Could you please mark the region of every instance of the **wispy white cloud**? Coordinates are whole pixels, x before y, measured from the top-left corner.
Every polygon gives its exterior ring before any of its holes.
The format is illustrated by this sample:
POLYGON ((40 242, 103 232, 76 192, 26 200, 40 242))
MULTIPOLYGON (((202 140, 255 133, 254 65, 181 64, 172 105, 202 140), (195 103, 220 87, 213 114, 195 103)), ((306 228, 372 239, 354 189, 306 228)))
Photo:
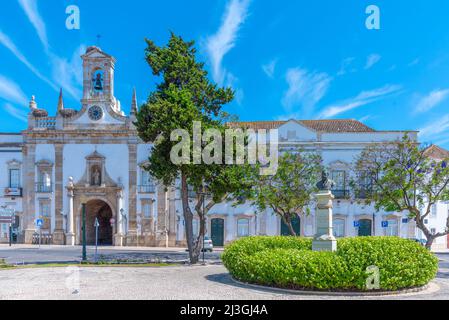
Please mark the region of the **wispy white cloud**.
POLYGON ((20 108, 16 107, 9 103, 6 103, 4 106, 4 110, 9 114, 15 118, 23 122, 27 122, 27 112, 24 110, 20 108))
POLYGON ((364 116, 359 119, 358 120, 358 121, 363 123, 373 118, 373 116, 371 115, 367 115, 365 116, 364 116))
POLYGON ((26 96, 19 86, 13 81, 1 75, 0 76, 0 98, 4 99, 5 100, 23 105, 27 105, 27 98, 26 96))
POLYGON ((417 113, 421 113, 426 112, 432 109, 444 101, 449 95, 449 89, 438 89, 431 92, 427 95, 421 98, 418 102, 415 111, 417 113))
POLYGON ((310 72, 304 69, 298 68, 292 68, 287 70, 286 76, 286 80, 288 84, 288 89, 283 96, 282 103, 285 109, 289 111, 294 107, 302 107, 303 111, 307 114, 311 112, 316 104, 325 96, 332 80, 332 79, 327 73, 310 72))
POLYGON ((421 59, 417 58, 415 59, 408 64, 408 67, 411 67, 416 65, 421 61, 419 60, 421 59))
POLYGON ((35 29, 45 49, 48 50, 49 47, 47 34, 46 31, 46 26, 38 11, 37 0, 17 0, 31 23, 35 29))
POLYGON ((70 59, 62 58, 58 56, 53 54, 49 54, 52 65, 52 76, 56 83, 75 99, 80 99, 82 92, 81 93, 82 81, 82 61, 80 57, 86 50, 86 45, 80 45, 75 51, 70 59))
POLYGON ((368 104, 372 103, 388 96, 399 91, 402 87, 398 85, 386 85, 386 86, 376 89, 362 92, 355 97, 340 102, 327 107, 320 113, 319 118, 331 118, 343 113, 368 104))
POLYGON ((218 31, 207 39, 206 44, 206 48, 212 67, 212 74, 214 81, 221 85, 226 84, 229 73, 223 66, 223 58, 235 46, 239 31, 242 25, 245 21, 248 15, 248 11, 250 0, 230 0, 227 5, 225 12, 222 19, 222 23, 218 31))
POLYGON ((365 70, 367 70, 371 68, 380 61, 382 57, 378 54, 372 54, 368 56, 367 61, 365 66, 365 70))
POLYGON ((274 59, 269 62, 269 63, 262 65, 262 69, 266 75, 270 78, 273 78, 278 61, 278 59, 274 59))
POLYGON ((340 76, 347 74, 349 72, 356 72, 356 69, 354 68, 350 70, 348 70, 349 67, 355 59, 354 57, 349 57, 347 58, 346 58, 342 61, 340 70, 338 71, 337 75, 340 76))
POLYGON ((57 90, 57 88, 52 81, 51 81, 41 73, 38 69, 34 67, 24 55, 17 47, 11 39, 4 33, 0 30, 0 43, 13 53, 16 58, 20 61, 34 74, 39 78, 42 80, 55 90, 57 90))
POLYGON ((419 130, 419 136, 421 140, 425 139, 430 140, 428 139, 442 138, 441 135, 445 133, 449 128, 449 114, 443 115, 445 116, 440 117, 436 120, 429 123, 425 126, 420 129, 419 130))

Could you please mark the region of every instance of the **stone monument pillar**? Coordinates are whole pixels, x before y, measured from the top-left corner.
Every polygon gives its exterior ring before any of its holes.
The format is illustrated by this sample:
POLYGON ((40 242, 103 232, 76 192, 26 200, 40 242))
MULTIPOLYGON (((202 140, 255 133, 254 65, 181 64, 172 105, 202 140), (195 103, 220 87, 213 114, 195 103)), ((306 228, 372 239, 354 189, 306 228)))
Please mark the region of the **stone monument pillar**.
POLYGON ((320 191, 315 195, 317 200, 317 206, 315 214, 317 230, 312 245, 312 251, 328 251, 332 252, 337 250, 337 242, 333 234, 333 201, 334 197, 331 192, 334 182, 328 179, 326 172, 323 171, 322 180, 316 185, 320 191))
POLYGON ((69 211, 67 217, 67 222, 66 231, 67 229, 66 238, 66 245, 71 246, 75 246, 75 242, 74 223, 74 190, 73 178, 69 176, 69 183, 67 189, 68 193, 69 211))
POLYGON ((117 204, 116 225, 117 227, 114 242, 114 246, 122 247, 124 244, 124 238, 123 229, 124 219, 122 216, 121 209, 123 209, 123 190, 120 190, 117 194, 117 204))

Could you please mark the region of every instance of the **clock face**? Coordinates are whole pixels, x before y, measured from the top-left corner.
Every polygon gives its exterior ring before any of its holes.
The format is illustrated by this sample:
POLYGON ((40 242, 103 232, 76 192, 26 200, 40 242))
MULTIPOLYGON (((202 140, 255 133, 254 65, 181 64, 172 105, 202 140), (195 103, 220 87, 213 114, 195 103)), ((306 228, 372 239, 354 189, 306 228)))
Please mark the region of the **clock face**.
POLYGON ((103 111, 101 107, 97 106, 93 106, 89 109, 88 114, 90 119, 94 121, 96 121, 100 120, 103 116, 103 111))

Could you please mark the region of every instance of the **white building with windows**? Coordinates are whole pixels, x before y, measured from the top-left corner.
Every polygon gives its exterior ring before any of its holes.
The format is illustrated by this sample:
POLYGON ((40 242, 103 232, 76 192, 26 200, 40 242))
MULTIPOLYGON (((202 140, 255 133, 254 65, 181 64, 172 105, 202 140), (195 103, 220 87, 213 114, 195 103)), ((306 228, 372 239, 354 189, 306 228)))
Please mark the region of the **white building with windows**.
MULTIPOLYGON (((97 47, 89 47, 83 57, 83 95, 79 108, 71 109, 65 107, 61 91, 56 116, 49 116, 47 110, 39 107, 35 96, 31 100, 27 126, 21 133, 0 133, 0 210, 14 209, 17 219, 14 228, 14 239, 22 243, 36 242, 38 219, 43 221, 42 234, 54 244, 76 245, 82 242, 83 211, 85 215, 87 243, 94 244, 94 219, 100 222, 100 244, 107 245, 150 246, 185 245, 184 225, 179 188, 163 186, 152 179, 144 169, 152 146, 141 141, 133 124, 138 109, 135 91, 131 100, 131 113, 126 116, 114 94, 115 59, 97 47)), ((365 235, 394 235, 410 238, 420 237, 415 224, 400 213, 377 212, 371 207, 361 206, 348 199, 350 166, 355 156, 370 144, 399 139, 406 133, 417 140, 417 132, 377 131, 355 120, 321 120, 301 121, 284 121, 254 122, 240 123, 245 127, 253 129, 278 129, 281 152, 288 152, 299 147, 320 153, 336 184, 334 208, 334 230, 337 237, 365 235)), ((221 246, 237 238, 252 235, 278 235, 287 233, 280 219, 269 211, 259 212, 249 204, 235 207, 230 202, 214 206, 208 218, 207 232, 216 246, 221 246)), ((427 223, 439 232, 444 227, 448 214, 448 204, 439 204, 427 223)), ((314 236, 314 213, 310 214, 294 222, 294 227, 303 236, 314 236)), ((0 226, 0 242, 8 242, 8 224, 0 226)), ((435 245, 446 247, 446 239, 439 239, 435 245)), ((198 230, 198 223, 196 219, 193 226, 198 230)))

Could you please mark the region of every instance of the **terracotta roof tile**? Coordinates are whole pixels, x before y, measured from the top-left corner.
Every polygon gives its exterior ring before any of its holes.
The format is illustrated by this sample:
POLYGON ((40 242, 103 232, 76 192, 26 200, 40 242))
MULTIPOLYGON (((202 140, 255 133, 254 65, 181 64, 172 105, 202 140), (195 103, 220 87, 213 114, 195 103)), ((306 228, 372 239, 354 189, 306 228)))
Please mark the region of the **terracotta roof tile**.
POLYGON ((424 153, 427 156, 433 159, 437 160, 441 160, 448 159, 449 157, 449 151, 440 147, 436 145, 432 145, 426 149, 424 153))
MULTIPOLYGON (((368 132, 375 132, 375 130, 356 120, 297 120, 297 122, 310 129, 317 132, 330 133, 341 133, 368 132)), ((229 126, 234 128, 239 127, 250 129, 276 129, 289 121, 256 121, 254 122, 244 122, 230 123, 229 126)))

